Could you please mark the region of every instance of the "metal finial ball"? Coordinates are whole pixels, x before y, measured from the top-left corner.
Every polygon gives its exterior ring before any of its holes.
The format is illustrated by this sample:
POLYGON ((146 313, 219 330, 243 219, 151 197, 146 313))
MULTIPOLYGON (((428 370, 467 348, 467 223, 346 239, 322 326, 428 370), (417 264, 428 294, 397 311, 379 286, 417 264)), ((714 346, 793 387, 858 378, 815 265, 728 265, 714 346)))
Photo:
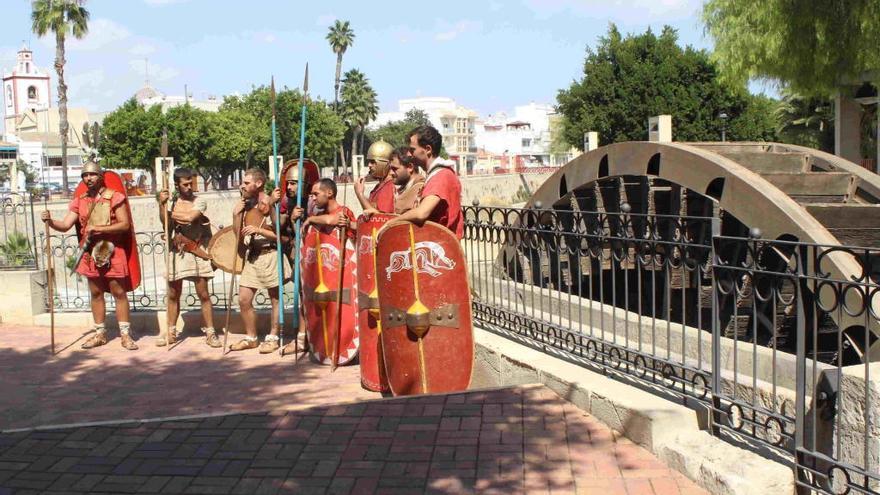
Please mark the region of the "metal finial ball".
POLYGON ((475 207, 477 207, 481 204, 480 203, 479 199, 475 199, 472 201, 472 205, 475 207))
POLYGON ((759 228, 755 227, 749 229, 749 237, 753 239, 758 239, 762 237, 762 232, 759 228))
POLYGON ((620 208, 621 212, 626 213, 630 213, 632 209, 632 208, 630 204, 626 202, 625 202, 620 205, 620 208))
POLYGON ((535 201, 534 206, 535 208, 540 209, 543 207, 542 203, 539 199, 539 201, 535 201))

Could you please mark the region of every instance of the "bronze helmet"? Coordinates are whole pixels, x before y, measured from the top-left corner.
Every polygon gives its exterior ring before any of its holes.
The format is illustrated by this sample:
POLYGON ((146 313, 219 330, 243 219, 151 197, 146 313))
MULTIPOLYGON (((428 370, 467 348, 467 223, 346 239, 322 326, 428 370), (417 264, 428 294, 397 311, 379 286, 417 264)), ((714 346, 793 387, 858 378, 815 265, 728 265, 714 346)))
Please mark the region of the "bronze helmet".
POLYGON ((389 169, 389 163, 393 148, 390 144, 382 140, 379 140, 371 145, 367 152, 366 159, 367 163, 374 161, 373 171, 372 175, 377 179, 383 179, 387 176, 389 169))
POLYGON ((88 173, 95 173, 100 176, 104 173, 101 167, 96 161, 92 160, 87 160, 82 166, 81 173, 81 177, 88 173))

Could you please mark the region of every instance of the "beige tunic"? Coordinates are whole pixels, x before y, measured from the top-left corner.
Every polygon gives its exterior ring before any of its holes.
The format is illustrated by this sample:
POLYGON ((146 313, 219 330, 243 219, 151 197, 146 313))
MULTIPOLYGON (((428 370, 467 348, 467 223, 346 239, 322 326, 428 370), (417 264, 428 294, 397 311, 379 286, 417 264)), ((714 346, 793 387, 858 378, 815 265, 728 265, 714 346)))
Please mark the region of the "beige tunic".
MULTIPOLYGON (((170 271, 169 281, 186 280, 191 280, 197 278, 213 278, 214 274, 214 268, 209 260, 206 260, 188 252, 178 252, 172 248, 172 253, 170 259, 171 268, 170 271)), ((194 200, 192 208, 201 212, 203 215, 207 208, 207 203, 205 199, 197 196, 194 200)), ((206 238, 202 240, 202 246, 207 252, 207 244, 210 238, 206 238)))

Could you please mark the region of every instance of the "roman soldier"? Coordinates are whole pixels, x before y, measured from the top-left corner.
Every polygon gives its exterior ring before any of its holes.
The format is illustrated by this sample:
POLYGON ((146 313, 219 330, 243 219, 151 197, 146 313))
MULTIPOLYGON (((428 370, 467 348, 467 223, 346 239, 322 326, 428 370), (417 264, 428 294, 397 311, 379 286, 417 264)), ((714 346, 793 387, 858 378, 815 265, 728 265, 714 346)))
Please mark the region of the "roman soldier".
POLYGON ((380 140, 374 143, 369 147, 366 158, 371 177, 378 182, 373 188, 368 197, 364 196, 366 178, 362 177, 355 183, 354 190, 363 210, 373 209, 385 213, 391 213, 394 209, 394 186, 389 171, 389 163, 393 148, 389 143, 380 140))
MULTIPOLYGON (((301 226, 309 216, 316 214, 316 209, 310 195, 311 187, 319 178, 318 166, 313 161, 306 159, 303 164, 302 191, 303 191, 305 208, 299 207, 298 195, 300 177, 298 160, 291 160, 286 163, 281 174, 284 181, 283 192, 281 187, 275 189, 271 196, 272 203, 280 201, 280 217, 282 237, 287 247, 285 251, 291 264, 296 260, 294 255, 296 226, 298 220, 301 226)), ((291 353, 298 348, 302 353, 307 351, 305 339, 305 316, 301 314, 299 320, 299 327, 296 331, 296 340, 289 342, 282 351, 283 354, 291 353)), ((293 289, 301 291, 301 286, 293 289)), ((299 301, 303 301, 301 293, 299 301)), ((302 314, 302 304, 299 308, 302 314)))
MULTIPOLYGON (((274 352, 280 347, 278 317, 279 303, 279 280, 278 268, 279 258, 276 245, 274 209, 270 197, 263 192, 267 178, 265 172, 258 168, 251 168, 245 172, 241 188, 242 198, 233 211, 233 225, 245 247, 245 259, 239 282, 239 298, 240 310, 246 333, 243 339, 229 346, 230 351, 240 351, 260 347, 259 352, 265 354, 274 352), (259 289, 266 289, 270 297, 272 309, 272 327, 261 346, 258 342, 255 309, 253 305, 254 296, 259 289)), ((286 256, 281 256, 284 278, 289 277, 290 269, 286 256)))
POLYGON ((417 205, 419 197, 424 186, 425 180, 424 176, 420 173, 413 159, 409 156, 407 147, 400 147, 392 153, 390 165, 390 173, 396 187, 395 194, 394 209, 394 213, 401 214, 412 209, 417 205))
POLYGON ((455 162, 440 158, 439 153, 442 146, 442 136, 433 126, 419 126, 411 131, 408 136, 409 146, 408 154, 417 166, 422 167, 426 173, 425 183, 419 194, 418 205, 400 216, 397 221, 410 221, 420 225, 427 221, 432 221, 446 227, 460 239, 464 236, 464 222, 461 206, 461 183, 454 169, 455 162))
POLYGON ((105 321, 105 305, 104 294, 109 292, 114 298, 122 348, 135 351, 138 347, 131 335, 130 322, 130 312, 127 292, 134 290, 139 283, 140 276, 135 245, 130 211, 122 182, 118 175, 108 172, 118 184, 114 184, 115 188, 107 187, 105 173, 94 160, 83 164, 81 175, 82 181, 68 207, 69 211, 62 220, 53 220, 48 211, 41 212, 41 219, 56 231, 66 232, 75 225, 81 241, 81 252, 75 267, 77 274, 87 277, 95 332, 82 346, 85 350, 107 344, 105 321))
MULTIPOLYGON (((178 335, 175 325, 179 315, 182 287, 184 279, 194 284, 201 306, 203 325, 201 329, 205 336, 207 345, 217 348, 222 346, 213 326, 213 309, 207 283, 214 277, 214 269, 206 249, 211 236, 210 221, 205 215, 207 204, 204 198, 194 194, 195 171, 188 168, 179 168, 174 171, 174 181, 178 194, 176 198, 172 199, 168 216, 170 227, 166 226, 166 235, 170 236, 171 253, 166 274, 169 286, 167 300, 167 326, 168 336, 160 335, 156 342, 156 346, 164 346, 168 343, 174 343, 178 335)), ((158 200, 161 209, 167 207, 170 195, 166 189, 158 194, 158 200)), ((165 215, 160 213, 160 220, 164 225, 165 215)))

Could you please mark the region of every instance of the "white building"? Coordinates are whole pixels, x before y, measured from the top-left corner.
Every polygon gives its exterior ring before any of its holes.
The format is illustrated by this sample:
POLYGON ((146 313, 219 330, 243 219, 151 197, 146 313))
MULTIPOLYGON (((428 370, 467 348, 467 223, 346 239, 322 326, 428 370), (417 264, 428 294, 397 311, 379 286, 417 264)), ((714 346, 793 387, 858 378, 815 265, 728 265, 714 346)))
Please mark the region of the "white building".
POLYGON ((476 146, 483 157, 499 157, 498 164, 506 168, 534 166, 549 166, 551 162, 551 117, 556 113, 552 105, 532 103, 515 107, 512 117, 503 111, 476 122, 476 146))
POLYGON ((168 109, 181 106, 187 103, 192 107, 207 111, 214 112, 218 111, 223 101, 215 96, 209 95, 205 100, 199 100, 193 99, 192 94, 173 96, 165 95, 154 88, 147 82, 142 88, 135 93, 135 98, 137 102, 148 108, 154 105, 161 105, 163 113, 168 111, 168 109))
POLYGON ((452 98, 444 97, 419 97, 410 99, 403 99, 398 101, 398 111, 380 113, 370 127, 377 127, 396 120, 402 120, 407 112, 414 109, 422 110, 427 114, 432 124, 443 135, 443 145, 450 158, 458 162, 459 166, 459 173, 469 173, 476 164, 475 124, 478 116, 475 111, 459 105, 452 98))
MULTIPOLYGON (((62 180, 61 141, 58 131, 60 119, 58 109, 52 105, 50 77, 49 72, 39 69, 33 58, 33 53, 26 45, 18 51, 16 65, 12 70, 3 72, 4 121, 6 133, 5 140, 18 147, 18 158, 28 162, 38 173, 42 181, 60 184, 62 180)), ((78 177, 81 165, 87 154, 81 134, 82 127, 89 119, 88 112, 82 108, 68 108, 69 132, 68 136, 67 163, 68 176, 72 181, 78 177)))

